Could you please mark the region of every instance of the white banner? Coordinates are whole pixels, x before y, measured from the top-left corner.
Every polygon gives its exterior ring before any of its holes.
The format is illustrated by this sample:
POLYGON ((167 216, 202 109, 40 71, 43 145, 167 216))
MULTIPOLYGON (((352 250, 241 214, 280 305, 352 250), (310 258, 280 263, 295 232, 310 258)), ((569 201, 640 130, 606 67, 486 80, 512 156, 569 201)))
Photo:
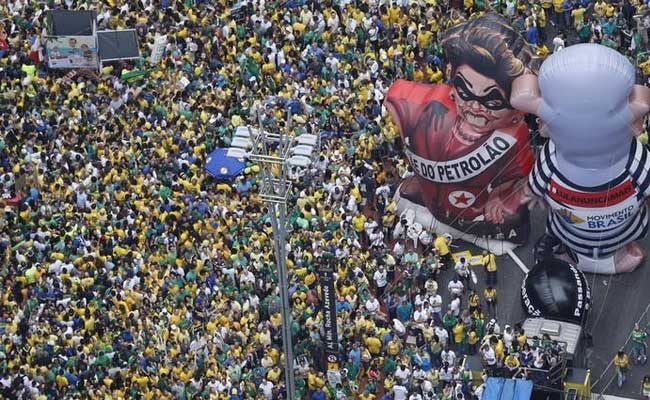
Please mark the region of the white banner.
POLYGON ((516 143, 516 139, 510 135, 505 134, 497 131, 492 134, 483 144, 471 152, 459 158, 451 160, 438 161, 428 160, 417 155, 407 149, 405 152, 411 165, 416 173, 426 179, 438 183, 449 183, 462 182, 478 176, 489 167, 505 155, 516 143))
POLYGON ((150 58, 151 63, 155 64, 159 62, 162 58, 167 44, 167 36, 157 36, 152 47, 150 58))

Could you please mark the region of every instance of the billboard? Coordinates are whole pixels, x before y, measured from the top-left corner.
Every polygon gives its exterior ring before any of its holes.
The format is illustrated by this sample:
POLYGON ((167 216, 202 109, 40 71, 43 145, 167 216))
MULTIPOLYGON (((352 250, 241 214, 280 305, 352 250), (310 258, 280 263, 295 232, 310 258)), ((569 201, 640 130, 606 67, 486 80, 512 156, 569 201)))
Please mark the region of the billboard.
POLYGON ((96 41, 94 36, 58 36, 56 37, 48 37, 46 40, 46 51, 49 68, 97 68, 98 64, 98 54, 96 41))

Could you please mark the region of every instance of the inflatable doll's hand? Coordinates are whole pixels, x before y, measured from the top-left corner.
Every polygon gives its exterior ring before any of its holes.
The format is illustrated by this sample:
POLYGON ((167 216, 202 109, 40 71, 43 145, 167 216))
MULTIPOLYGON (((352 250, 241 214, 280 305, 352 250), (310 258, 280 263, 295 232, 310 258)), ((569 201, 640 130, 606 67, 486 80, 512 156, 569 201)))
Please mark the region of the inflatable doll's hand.
POLYGON ((526 204, 529 210, 536 208, 546 209, 546 204, 544 200, 533 194, 528 185, 523 185, 524 186, 522 189, 523 193, 520 199, 520 204, 522 205, 526 204))
POLYGON ((523 188, 520 189, 521 183, 507 183, 497 187, 491 192, 485 205, 484 214, 487 221, 499 224, 504 223, 505 219, 508 215, 512 215, 516 214, 518 207, 522 204, 523 188))

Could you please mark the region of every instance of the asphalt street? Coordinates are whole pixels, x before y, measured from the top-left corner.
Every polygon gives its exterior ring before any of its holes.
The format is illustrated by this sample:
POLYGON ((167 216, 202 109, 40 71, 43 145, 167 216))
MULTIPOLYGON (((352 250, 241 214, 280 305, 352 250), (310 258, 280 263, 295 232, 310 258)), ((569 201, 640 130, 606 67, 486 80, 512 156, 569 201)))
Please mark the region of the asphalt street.
MULTIPOLYGON (((645 261, 636 271, 627 274, 610 276, 586 274, 592 294, 592 306, 585 323, 586 329, 592 336, 592 346, 586 349, 584 356, 586 367, 591 369, 592 375, 593 392, 632 398, 641 398, 640 385, 643 376, 650 373, 650 364, 646 366, 631 366, 626 383, 619 389, 616 382, 614 369, 610 362, 617 351, 625 345, 636 321, 641 320, 643 326, 650 322, 650 316, 646 312, 650 305, 650 265, 645 261)), ((521 303, 520 288, 525 272, 508 256, 500 256, 498 260, 498 320, 502 328, 506 324, 513 324, 527 318, 521 303)), ((528 244, 514 251, 529 269, 534 265, 532 249, 536 239, 544 233, 545 210, 533 210, 532 215, 532 231, 528 244)), ((480 250, 458 240, 454 251, 469 249, 474 254, 480 254, 480 250)), ((482 268, 474 268, 478 278, 480 294, 483 290, 485 277, 482 268)), ((446 271, 441 280, 441 285, 445 285, 451 277, 451 271, 446 271)), ((645 249, 650 249, 650 237, 646 237, 640 244, 645 249)), ((441 291, 446 294, 446 288, 441 291)))

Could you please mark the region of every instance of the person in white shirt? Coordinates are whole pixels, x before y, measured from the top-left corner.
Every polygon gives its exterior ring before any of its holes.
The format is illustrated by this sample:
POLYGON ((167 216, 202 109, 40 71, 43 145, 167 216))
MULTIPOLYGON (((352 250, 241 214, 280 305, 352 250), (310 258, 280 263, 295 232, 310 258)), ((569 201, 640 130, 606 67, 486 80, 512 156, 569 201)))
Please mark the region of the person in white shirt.
POLYGON ((375 195, 378 196, 382 196, 387 204, 390 202, 390 194, 391 190, 389 185, 388 184, 384 184, 380 186, 375 190, 375 195))
POLYGON ((382 296, 387 285, 387 272, 384 266, 382 264, 375 272, 373 275, 373 279, 375 283, 377 290, 377 296, 380 297, 382 296))
POLYGON ((411 394, 411 397, 410 395, 409 400, 423 400, 423 399, 422 395, 418 392, 411 394))
POLYGON ((409 380, 411 375, 411 373, 410 369, 405 366, 407 365, 401 364, 400 365, 395 372, 395 376, 398 382, 399 383, 403 385, 408 385, 409 380))
POLYGON ((374 229, 378 227, 378 223, 376 221, 372 220, 368 220, 364 225, 364 229, 367 235, 369 236, 373 233, 374 229))
POLYGON ((371 297, 369 297, 365 304, 365 307, 368 312, 372 315, 373 315, 379 311, 380 304, 377 298, 371 297))
POLYGON ((368 237, 371 243, 371 248, 377 249, 382 248, 386 248, 386 246, 384 242, 384 235, 382 231, 380 230, 374 230, 368 234, 368 237))
POLYGON ((437 293, 438 289, 438 285, 437 281, 433 278, 429 278, 425 283, 425 289, 428 296, 435 296, 437 293))
POLYGON ((393 239, 403 239, 405 238, 407 226, 408 224, 406 219, 402 219, 394 226, 392 235, 393 239))
MULTIPOLYGON (((416 366, 414 370, 412 375, 414 382, 414 384, 418 384, 419 385, 425 378, 427 373, 422 369, 420 367, 416 366)), ((420 349, 420 354, 422 354, 424 350, 420 349)), ((421 359, 421 356, 418 354, 417 356, 421 359)))
POLYGON ((447 345, 449 336, 448 332, 441 326, 437 324, 434 328, 434 332, 435 334, 439 339, 440 343, 443 348, 447 345))
POLYGON ((458 276, 454 276, 450 282, 448 284, 448 291, 449 291, 451 295, 458 295, 458 296, 462 295, 464 289, 464 285, 463 284, 458 278, 458 276))
POLYGON ((393 253, 396 258, 401 258, 404 253, 404 248, 405 250, 404 244, 400 241, 396 241, 394 246, 393 249, 393 253))
POLYGON ((350 196, 348 199, 346 206, 346 210, 351 214, 355 215, 359 213, 357 201, 354 196, 350 196))
POLYGON ((421 306, 427 299, 426 295, 423 292, 421 288, 420 290, 419 288, 418 293, 415 297, 414 302, 414 304, 417 308, 417 306, 421 306))
POLYGON ((415 173, 411 166, 409 164, 401 177, 403 181, 404 180, 407 178, 415 175, 415 173))
POLYGON ((453 374, 452 369, 449 365, 448 363, 444 362, 442 367, 440 368, 439 373, 439 377, 440 381, 446 383, 450 382, 453 378, 453 374))
POLYGON ((483 359, 489 368, 493 368, 496 367, 496 361, 497 363, 495 352, 489 344, 486 344, 482 347, 481 352, 483 359))
POLYGON ((413 319, 416 324, 424 324, 428 322, 429 316, 426 310, 421 306, 423 305, 419 305, 415 307, 417 308, 413 314, 413 319))
POLYGON ((425 249, 429 248, 433 240, 433 237, 431 233, 425 229, 424 231, 423 229, 419 235, 419 241, 421 242, 425 249))
POLYGON ((437 323, 441 323, 442 319, 442 298, 439 294, 435 294, 431 296, 430 295, 428 300, 430 304, 431 308, 432 316, 436 322, 437 323))
POLYGON ((423 400, 429 400, 433 399, 434 394, 434 390, 433 385, 430 380, 426 379, 424 380, 423 380, 420 386, 421 391, 423 395, 423 400))
POLYGON ((408 389, 404 386, 399 384, 395 384, 392 389, 393 393, 393 400, 407 400, 408 393, 408 389))
POLYGON ((486 324, 485 329, 486 332, 489 332, 490 329, 492 329, 494 334, 499 335, 501 334, 501 329, 497 321, 493 318, 486 324))
POLYGON ((469 288, 470 276, 469 262, 462 256, 456 264, 455 263, 454 269, 460 280, 463 282, 464 286, 469 288))
POLYGON ((267 400, 272 400, 273 396, 273 390, 274 386, 273 383, 266 379, 265 378, 261 384, 260 384, 259 388, 263 395, 267 400))
POLYGON ((461 303, 460 296, 458 295, 452 295, 454 299, 450 302, 449 306, 449 310, 450 310, 452 315, 458 318, 460 314, 461 303))
POLYGON ((514 0, 506 0, 506 15, 510 18, 514 18, 516 9, 516 1, 514 0))
POLYGON ((479 400, 481 400, 485 389, 485 383, 481 383, 474 391, 474 396, 479 400))
POLYGON ((446 363, 450 368, 450 373, 451 371, 451 367, 455 366, 456 360, 456 355, 454 351, 446 347, 442 350, 440 357, 441 355, 441 361, 444 365, 446 363))
POLYGON ((512 331, 512 328, 508 325, 506 325, 504 329, 503 338, 504 345, 506 350, 510 349, 513 343, 514 339, 514 335, 512 331))
POLYGON ((553 51, 554 53, 559 51, 563 49, 565 46, 564 36, 562 32, 560 32, 553 40, 552 42, 553 46, 553 51))

